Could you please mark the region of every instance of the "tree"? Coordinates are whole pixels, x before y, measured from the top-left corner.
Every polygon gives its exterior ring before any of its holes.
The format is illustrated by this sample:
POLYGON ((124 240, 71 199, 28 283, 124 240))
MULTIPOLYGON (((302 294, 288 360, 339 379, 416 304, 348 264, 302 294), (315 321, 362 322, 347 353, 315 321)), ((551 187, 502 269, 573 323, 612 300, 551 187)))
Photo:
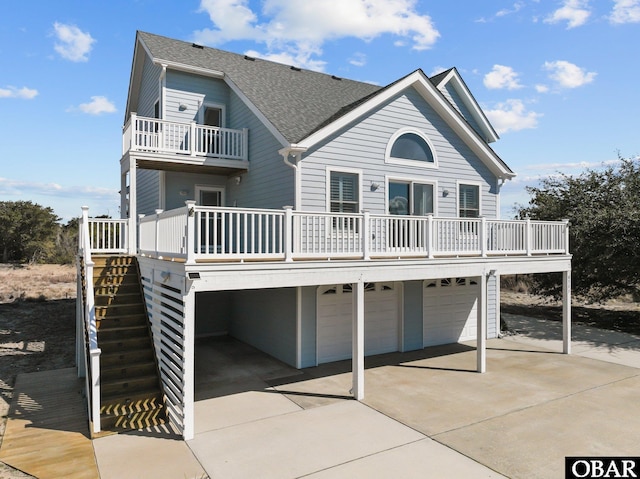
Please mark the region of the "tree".
POLYGON ((0 202, 0 253, 2 257, 2 262, 16 261, 20 262, 25 261, 38 262, 47 260, 55 252, 55 239, 60 225, 57 223, 59 219, 50 207, 44 207, 29 201, 0 202))
MULTIPOLYGON (((589 169, 577 176, 561 175, 543 180, 539 186, 526 188, 531 197, 528 206, 516 208, 519 218, 529 217, 536 220, 570 220, 570 250, 573 255, 572 266, 572 282, 574 292, 592 301, 598 302, 625 294, 637 294, 640 281, 640 159, 620 159, 620 163, 597 171, 589 169)), ((534 279, 537 292, 560 295, 560 286, 557 275, 545 276, 537 275, 534 279)))

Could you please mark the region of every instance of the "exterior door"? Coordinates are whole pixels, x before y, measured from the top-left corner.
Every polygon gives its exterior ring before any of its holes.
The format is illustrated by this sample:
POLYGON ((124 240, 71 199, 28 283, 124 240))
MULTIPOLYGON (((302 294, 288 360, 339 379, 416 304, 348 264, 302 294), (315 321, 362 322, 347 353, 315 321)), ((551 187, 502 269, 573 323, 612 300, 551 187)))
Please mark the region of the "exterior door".
MULTIPOLYGON (((202 212, 198 226, 199 230, 195 236, 201 238, 199 247, 201 252, 206 253, 222 252, 223 229, 222 224, 222 216, 214 212, 202 212)), ((218 207, 223 206, 224 200, 224 189, 221 187, 196 186, 196 205, 201 206, 218 207)))

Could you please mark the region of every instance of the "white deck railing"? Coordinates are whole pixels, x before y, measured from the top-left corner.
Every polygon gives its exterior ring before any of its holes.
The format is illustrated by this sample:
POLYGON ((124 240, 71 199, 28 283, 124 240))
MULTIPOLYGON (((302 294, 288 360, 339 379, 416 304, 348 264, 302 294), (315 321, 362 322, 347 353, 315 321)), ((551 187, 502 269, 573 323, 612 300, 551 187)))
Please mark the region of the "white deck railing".
POLYGON ((350 259, 476 256, 562 254, 568 253, 568 222, 498 220, 482 218, 447 218, 382 215, 311 212, 238 208, 201 207, 189 200, 186 207, 139 218, 139 250, 141 254, 166 259, 182 259, 190 263, 202 260, 257 260, 350 259))
POLYGON ((128 236, 127 219, 92 218, 87 220, 88 234, 88 239, 92 253, 107 254, 111 253, 122 254, 128 253, 128 236))
POLYGON ((82 207, 83 212, 79 225, 79 248, 78 255, 79 261, 78 292, 82 294, 82 307, 77 308, 77 329, 83 333, 78 334, 78 340, 82 335, 82 341, 78 341, 77 348, 77 358, 83 358, 79 368, 79 376, 85 375, 86 396, 90 422, 93 434, 101 432, 100 415, 100 357, 101 351, 98 347, 98 332, 95 311, 95 304, 93 280, 93 269, 92 252, 104 251, 99 249, 105 245, 99 241, 95 241, 95 231, 100 231, 106 220, 89 220, 88 215, 88 207, 82 207), (82 347, 82 354, 79 353, 82 347))
POLYGON ((248 160, 248 129, 239 130, 195 124, 195 122, 185 123, 176 122, 137 116, 134 112, 123 128, 123 155, 129 151, 178 154, 201 157, 214 157, 235 160, 248 160))

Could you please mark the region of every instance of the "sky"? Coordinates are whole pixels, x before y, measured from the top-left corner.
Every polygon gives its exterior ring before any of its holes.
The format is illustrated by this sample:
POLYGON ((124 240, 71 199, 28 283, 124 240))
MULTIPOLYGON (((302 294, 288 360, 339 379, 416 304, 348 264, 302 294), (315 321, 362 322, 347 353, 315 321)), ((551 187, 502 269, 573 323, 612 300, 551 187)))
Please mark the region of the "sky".
POLYGON ((122 132, 136 29, 384 86, 421 67, 429 77, 455 65, 501 138, 491 146, 519 176, 504 185, 501 198, 502 218, 513 217, 515 204, 527 204, 526 186, 535 186, 543 178, 561 173, 572 175, 640 154, 640 87, 640 0, 180 0, 109 0, 31 0, 6 4, 0 19, 0 201, 28 200, 52 208, 64 222, 80 214, 82 205, 89 206, 91 216, 107 214, 118 218, 122 132))

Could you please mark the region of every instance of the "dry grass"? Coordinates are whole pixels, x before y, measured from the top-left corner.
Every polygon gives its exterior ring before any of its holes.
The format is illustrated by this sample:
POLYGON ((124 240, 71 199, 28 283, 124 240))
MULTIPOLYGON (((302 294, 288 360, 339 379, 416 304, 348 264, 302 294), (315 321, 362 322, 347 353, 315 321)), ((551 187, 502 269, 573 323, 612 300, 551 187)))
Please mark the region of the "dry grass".
POLYGON ((0 303, 6 303, 18 300, 33 301, 42 301, 54 299, 71 299, 76 297, 76 267, 72 265, 57 265, 47 264, 25 265, 14 265, 0 264, 0 303))

